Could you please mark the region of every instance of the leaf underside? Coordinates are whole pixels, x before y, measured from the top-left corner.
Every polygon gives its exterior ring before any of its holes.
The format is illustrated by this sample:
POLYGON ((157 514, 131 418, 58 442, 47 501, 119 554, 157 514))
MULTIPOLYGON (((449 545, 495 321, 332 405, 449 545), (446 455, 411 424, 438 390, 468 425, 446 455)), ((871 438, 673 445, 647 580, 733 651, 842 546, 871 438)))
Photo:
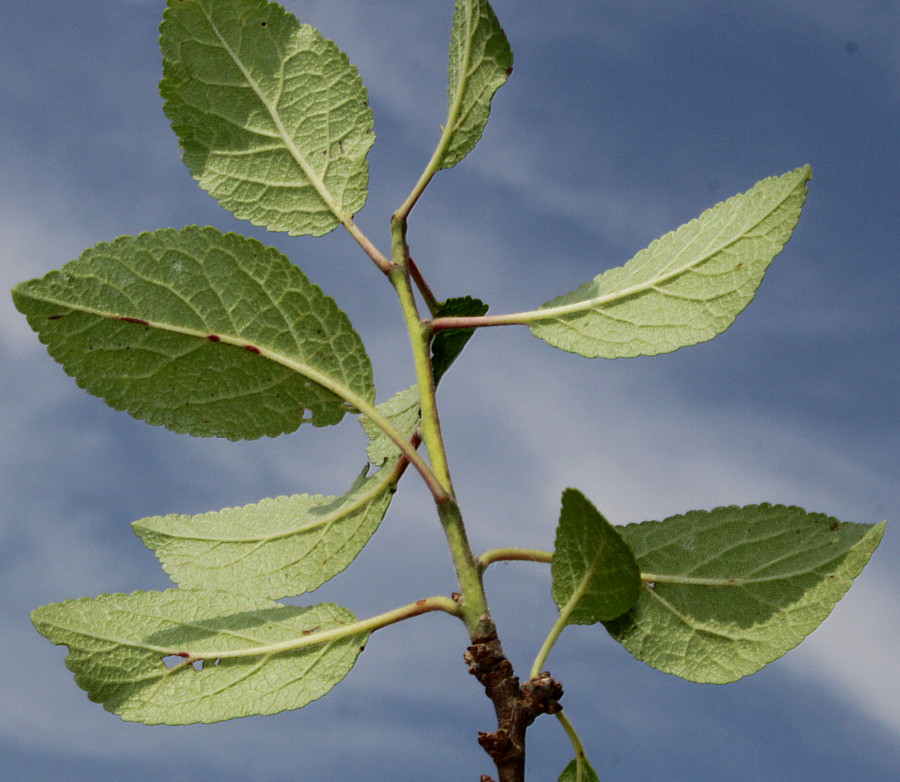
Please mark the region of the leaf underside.
POLYGON ((801 508, 766 505, 719 508, 618 528, 635 555, 645 579, 658 579, 645 585, 634 608, 604 626, 635 657, 660 670, 694 682, 727 683, 753 673, 796 646, 826 618, 859 573, 881 540, 885 524, 869 525, 841 522, 825 515, 808 513, 801 508))
POLYGON ((202 188, 237 217, 276 231, 319 236, 328 232, 360 210, 366 201, 368 176, 366 156, 374 140, 372 114, 358 73, 338 47, 275 3, 258 0, 169 0, 160 30, 164 75, 160 85, 165 111, 180 142, 185 163, 202 188))
POLYGON ((43 606, 31 613, 36 630, 56 644, 69 646, 66 664, 91 700, 128 721, 175 725, 216 722, 244 716, 265 715, 300 708, 324 695, 348 674, 367 638, 365 633, 289 651, 273 651, 268 647, 348 625, 356 620, 349 611, 329 603, 306 608, 281 605, 224 592, 173 589, 163 592, 102 595, 43 606), (203 665, 198 671, 184 656, 203 657, 203 665))
POLYGON ((561 613, 567 615, 568 624, 592 624, 602 620, 613 619, 629 609, 638 598, 641 585, 639 567, 633 555, 615 527, 611 525, 581 493, 573 489, 567 489, 562 496, 562 506, 551 567, 552 595, 561 613))
POLYGON ((457 0, 454 11, 449 52, 448 81, 448 110, 442 137, 443 152, 439 160, 439 169, 452 168, 471 152, 481 137, 489 116, 492 98, 496 92, 507 80, 512 70, 513 55, 505 34, 487 0, 457 0))
POLYGON ((347 411, 347 400, 371 400, 374 396, 371 365, 361 341, 343 312, 278 251, 251 239, 206 228, 189 227, 178 231, 171 229, 127 237, 86 250, 80 258, 38 280, 22 283, 13 290, 13 300, 52 355, 83 389, 139 419, 190 435, 250 439, 293 431, 306 420, 319 427, 338 423, 347 411))
POLYGON ((752 299, 770 263, 790 238, 805 200, 811 172, 807 166, 784 175, 763 180, 747 192, 719 204, 697 218, 650 244, 623 266, 606 271, 574 291, 550 301, 537 310, 523 315, 522 322, 528 324, 533 334, 552 346, 587 357, 620 358, 664 353, 711 339, 726 330, 752 299))
POLYGON ((255 504, 192 516, 172 515, 144 518, 131 526, 147 547, 154 551, 166 571, 178 585, 224 590, 249 596, 277 599, 313 591, 347 567, 356 557, 377 529, 387 510, 397 479, 397 473, 390 464, 371 477, 360 479, 344 496, 299 495, 265 499, 255 504))

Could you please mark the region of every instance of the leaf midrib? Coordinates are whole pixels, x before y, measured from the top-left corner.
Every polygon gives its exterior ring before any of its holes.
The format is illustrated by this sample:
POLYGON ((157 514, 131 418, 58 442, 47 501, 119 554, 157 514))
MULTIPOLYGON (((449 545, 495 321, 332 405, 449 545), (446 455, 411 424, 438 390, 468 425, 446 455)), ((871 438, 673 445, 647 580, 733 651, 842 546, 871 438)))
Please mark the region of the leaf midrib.
MULTIPOLYGON (((209 535, 201 538, 198 534, 187 534, 164 531, 147 524, 141 525, 144 529, 164 535, 168 538, 203 543, 228 543, 247 544, 258 543, 263 544, 316 530, 324 526, 329 527, 334 523, 377 498, 394 479, 392 468, 382 467, 377 474, 385 473, 383 480, 374 482, 371 490, 359 495, 357 500, 317 519, 315 523, 265 535, 261 535, 231 538, 209 535)), ((341 498, 333 496, 332 501, 341 498)), ((237 507, 236 512, 243 509, 237 507)))
MULTIPOLYGON (((743 239, 754 229, 776 212, 797 190, 797 182, 778 200, 775 205, 753 223, 744 228, 738 235, 697 259, 678 267, 670 272, 652 278, 644 282, 588 299, 584 299, 570 304, 551 307, 506 316, 507 319, 520 323, 555 319, 570 314, 602 307, 652 290, 698 267, 743 239)), ((594 281, 603 277, 608 271, 597 276, 594 281)), ((670 295, 664 291, 656 291, 663 295, 670 295)))
MULTIPOLYGON (((244 337, 233 335, 217 330, 214 335, 218 338, 214 343, 225 344, 244 349, 252 348, 259 355, 285 367, 323 387, 365 414, 373 407, 367 400, 342 383, 336 381, 311 366, 244 337)), ((37 301, 61 307, 70 311, 92 315, 112 321, 123 321, 123 315, 106 310, 80 304, 76 306, 71 302, 53 297, 36 295, 31 290, 24 294, 37 301)), ((129 325, 153 328, 163 331, 192 337, 209 343, 209 332, 169 323, 142 318, 142 323, 129 323, 129 325)))
POLYGON ((351 217, 343 211, 324 182, 308 162, 306 158, 296 146, 284 125, 277 109, 268 99, 258 84, 251 76, 236 53, 228 44, 204 6, 201 3, 201 9, 215 35, 219 40, 223 48, 238 68, 272 119, 277 129, 282 142, 326 206, 343 225, 351 221, 351 217))

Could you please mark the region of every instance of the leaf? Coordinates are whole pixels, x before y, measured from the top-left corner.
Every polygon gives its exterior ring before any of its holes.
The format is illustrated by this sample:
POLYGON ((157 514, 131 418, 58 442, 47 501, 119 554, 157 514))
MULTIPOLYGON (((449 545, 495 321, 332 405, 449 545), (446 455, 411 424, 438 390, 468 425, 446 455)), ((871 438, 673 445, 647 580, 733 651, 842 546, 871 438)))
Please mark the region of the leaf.
POLYGON ((80 258, 38 280, 22 283, 13 290, 13 300, 52 355, 82 388, 139 419, 192 435, 250 439, 293 431, 307 420, 319 427, 340 422, 349 405, 364 404, 374 397, 371 364, 360 339, 336 304, 276 250, 251 239, 206 228, 189 227, 178 231, 170 229, 120 239, 86 250, 80 258))
MULTIPOLYGON (((578 779, 577 774, 577 764, 574 758, 565 768, 559 778, 559 782, 574 782, 578 779)), ((583 773, 580 782, 599 782, 598 776, 589 762, 585 759, 583 773)))
POLYGON ((185 163, 199 184, 238 218, 293 235, 323 235, 349 219, 366 203, 368 176, 366 156, 374 140, 372 115, 359 74, 337 47, 275 3, 258 0, 169 0, 160 31, 164 75, 160 85, 165 111, 180 142, 185 163))
POLYGON ((629 609, 638 598, 641 586, 640 571, 631 551, 615 527, 609 523, 579 491, 567 488, 562 494, 562 506, 551 567, 552 595, 562 616, 567 616, 567 624, 592 624, 605 619, 613 619, 629 609))
POLYGON ((266 499, 256 504, 193 516, 173 515, 144 518, 131 526, 147 547, 155 552, 166 571, 178 585, 237 592, 249 596, 276 599, 313 591, 348 566, 371 538, 386 513, 398 478, 396 471, 386 466, 373 476, 363 477, 344 496, 299 495, 266 499))
MULTIPOLYGON (((419 426, 421 415, 418 387, 414 385, 397 393, 387 401, 375 406, 405 438, 411 438, 419 426)), ((400 457, 400 450, 387 435, 366 417, 361 417, 359 420, 369 439, 367 454, 371 464, 381 465, 400 457)))
POLYGON ((175 725, 206 723, 300 708, 321 697, 349 673, 369 634, 358 633, 341 637, 340 629, 356 621, 350 611, 328 603, 302 609, 229 593, 174 589, 162 592, 102 595, 43 606, 31 613, 36 630, 56 644, 70 647, 66 664, 91 700, 128 721, 175 725), (316 643, 316 636, 332 630, 336 634, 331 641, 316 643), (168 666, 164 659, 184 658, 168 666), (199 671, 191 664, 202 659, 199 671))
MULTIPOLYGON (((461 352, 474 333, 475 329, 449 329, 438 331, 435 335, 431 345, 432 357, 432 368, 435 385, 439 383, 443 376, 461 352)), ((483 316, 489 309, 488 305, 475 298, 467 296, 463 297, 452 298, 440 303, 433 317, 472 317, 483 316)))
POLYGON ((763 180, 747 192, 719 204, 697 218, 650 244, 623 266, 606 271, 574 291, 550 301, 537 310, 517 315, 515 322, 527 324, 535 336, 560 349, 587 357, 621 358, 664 353, 711 339, 726 330, 752 299, 769 264, 787 242, 797 222, 806 196, 806 182, 812 177, 808 165, 784 175, 763 180))
POLYGON ((506 81, 512 71, 513 55, 505 34, 487 0, 457 0, 454 11, 449 52, 448 81, 448 110, 440 145, 439 169, 448 169, 460 162, 475 146, 481 137, 489 116, 492 97, 506 81))
POLYGON ((726 683, 754 673, 796 646, 826 618, 860 572, 881 540, 885 526, 843 523, 822 514, 807 513, 803 508, 767 505, 718 508, 620 528, 621 534, 634 552, 646 582, 636 605, 628 613, 606 624, 607 631, 635 657, 660 670, 696 682, 726 683))

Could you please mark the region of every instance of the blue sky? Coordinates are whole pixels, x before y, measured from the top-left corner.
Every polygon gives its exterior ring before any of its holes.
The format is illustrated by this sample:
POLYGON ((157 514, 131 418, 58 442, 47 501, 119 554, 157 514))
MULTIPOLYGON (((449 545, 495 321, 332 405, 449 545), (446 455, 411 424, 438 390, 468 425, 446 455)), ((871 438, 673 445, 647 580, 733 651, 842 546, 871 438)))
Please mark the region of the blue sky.
MULTIPOLYGON (((476 294, 497 313, 531 308, 626 260, 652 240, 761 179, 810 163, 815 174, 800 225, 745 313, 716 341, 653 359, 591 361, 550 349, 523 330, 491 329, 477 335, 440 390, 453 475, 476 551, 505 544, 550 549, 562 489, 577 486, 616 524, 658 518, 692 509, 772 500, 867 523, 900 518, 897 490, 898 128, 900 124, 900 11, 895 0, 635 1, 631 2, 494 0, 517 57, 513 78, 498 94, 485 137, 461 166, 438 176, 412 215, 412 251, 440 297, 476 294)), ((0 305, 0 381, 6 412, 0 432, 0 579, 5 597, 0 618, 0 777, 25 782, 96 779, 180 782, 309 779, 468 780, 491 769, 474 736, 493 725, 489 706, 460 660, 466 640, 455 622, 432 615, 377 633, 348 679, 321 701, 293 713, 182 729, 125 724, 87 700, 63 665, 64 652, 36 635, 26 615, 37 604, 106 592, 167 588, 166 576, 130 531, 129 522, 149 514, 201 512, 290 492, 343 493, 362 465, 364 438, 356 423, 252 443, 200 441, 146 426, 86 395, 50 359, 8 299, 0 305)), ((192 182, 159 105, 157 27, 163 0, 1 1, 0 275, 5 288, 60 266, 97 242, 156 228, 197 223, 250 234, 279 247, 346 310, 373 358, 380 400, 412 381, 401 323, 388 286, 346 235, 292 239, 236 222, 192 182)), ((797 648, 756 676, 722 687, 687 684, 636 662, 598 628, 570 628, 548 661, 567 688, 565 703, 603 780, 888 781, 900 775, 900 580, 895 569, 900 537, 891 525, 874 560, 824 626, 797 648)), ((387 220, 426 163, 443 117, 450 0, 298 0, 285 5, 341 45, 361 72, 377 120, 369 202, 357 221, 380 247, 388 248, 387 220)), ((409 473, 379 533, 353 566, 321 590, 362 617, 454 587, 439 527, 416 475, 409 473)), ((524 670, 554 618, 546 567, 510 563, 488 571, 488 592, 510 656, 524 670)), ((530 732, 530 780, 556 779, 571 752, 555 720, 544 719, 530 732)))

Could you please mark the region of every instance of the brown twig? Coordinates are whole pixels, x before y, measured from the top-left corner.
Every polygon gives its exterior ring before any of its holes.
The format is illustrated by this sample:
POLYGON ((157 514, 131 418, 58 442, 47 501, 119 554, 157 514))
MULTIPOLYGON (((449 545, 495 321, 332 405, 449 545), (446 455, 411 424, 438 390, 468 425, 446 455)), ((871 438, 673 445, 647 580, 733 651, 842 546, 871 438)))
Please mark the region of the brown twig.
MULTIPOLYGON (((499 776, 499 782, 525 782, 525 735, 527 729, 539 715, 557 713, 561 708, 558 702, 563 694, 563 687, 545 671, 521 686, 511 664, 505 656, 493 625, 487 617, 482 617, 484 632, 474 639, 464 656, 470 672, 485 688, 486 693, 494 705, 497 721, 497 730, 479 733, 478 741, 495 763, 499 776)), ((481 782, 492 782, 490 777, 482 776, 481 782)))

